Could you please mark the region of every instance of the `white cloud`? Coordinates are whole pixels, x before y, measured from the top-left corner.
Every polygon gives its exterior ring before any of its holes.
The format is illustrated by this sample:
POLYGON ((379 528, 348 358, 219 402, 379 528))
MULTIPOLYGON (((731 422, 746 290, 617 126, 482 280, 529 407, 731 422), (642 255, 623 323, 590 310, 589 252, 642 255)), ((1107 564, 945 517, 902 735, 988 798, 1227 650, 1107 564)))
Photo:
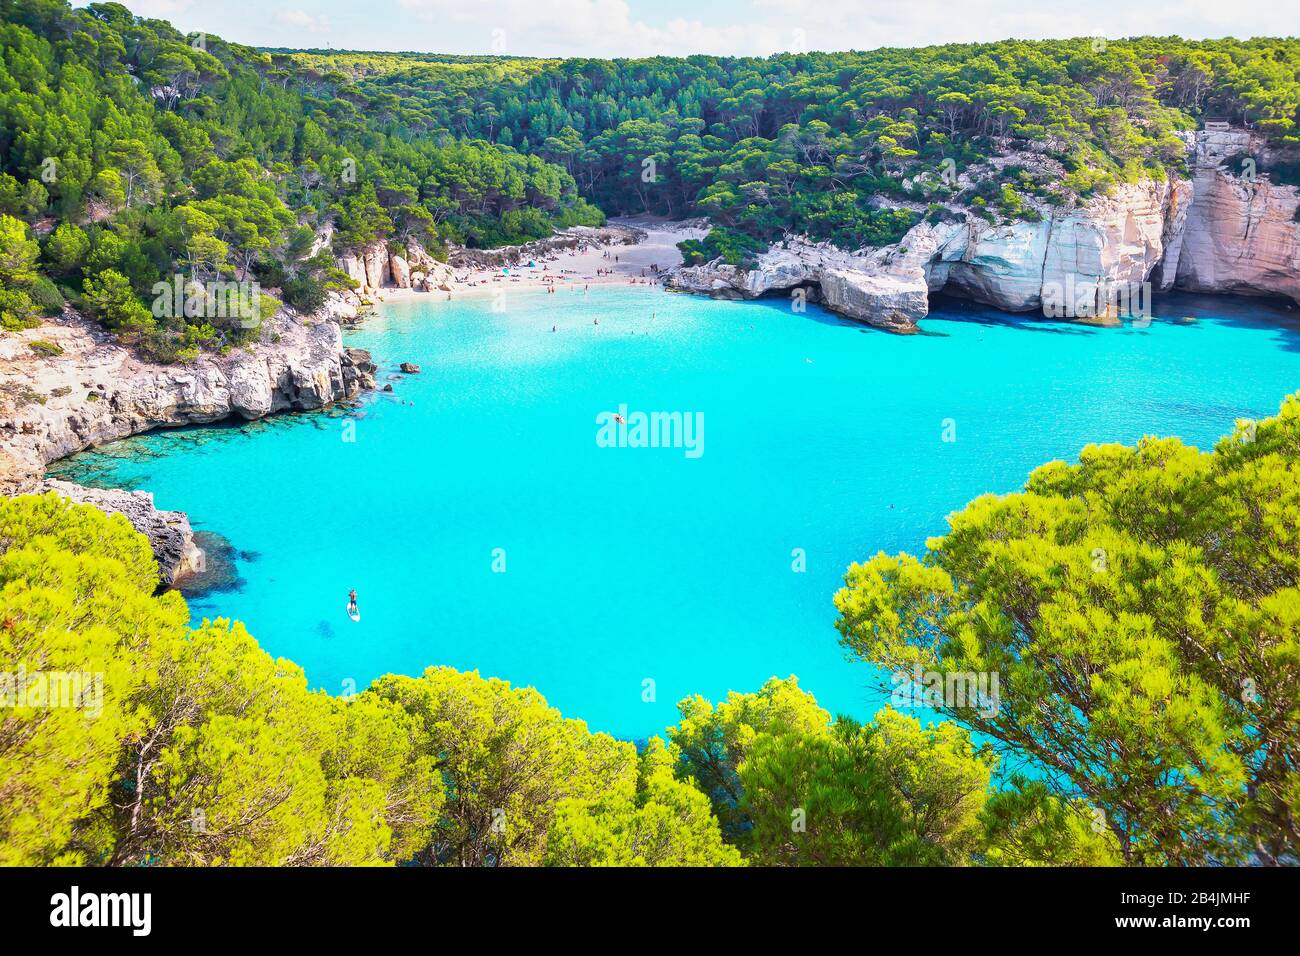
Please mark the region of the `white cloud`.
POLYGON ((275 18, 278 23, 311 33, 323 33, 329 30, 329 17, 314 15, 300 9, 292 10, 283 10, 276 13, 275 18))
POLYGON ((1126 0, 1029 0, 907 0, 901 3, 875 0, 751 0, 757 17, 804 27, 811 49, 875 48, 881 46, 917 46, 957 42, 978 42, 1012 38, 1033 39, 1096 36, 1178 35, 1191 38, 1226 36, 1293 35, 1300 25, 1300 4, 1283 13, 1279 8, 1260 20, 1243 16, 1241 8, 1215 0, 1148 0, 1142 4, 1126 0))
POLYGON ((453 22, 470 30, 480 29, 484 37, 477 50, 523 55, 622 56, 684 55, 694 53, 766 53, 783 45, 781 33, 754 21, 716 25, 698 19, 674 18, 656 26, 634 16, 626 0, 484 0, 471 6, 446 0, 399 0, 400 6, 428 23, 453 22))
POLYGON ((1200 37, 1300 34, 1300 3, 1290 0, 1255 18, 1244 15, 1243 7, 1218 0, 948 0, 548 0, 304 0, 278 0, 298 5, 280 9, 261 0, 124 0, 136 14, 172 20, 183 31, 201 30, 249 44, 270 46, 321 45, 317 37, 326 33, 349 48, 416 50, 433 52, 600 57, 711 54, 762 55, 792 49, 837 50, 1043 37, 1165 35, 1200 37))
POLYGON ((454 27, 465 52, 502 52, 526 55, 637 56, 701 53, 759 55, 790 49, 837 50, 1020 38, 1153 35, 1214 36, 1286 35, 1300 32, 1300 3, 1285 14, 1275 10, 1263 24, 1243 17, 1240 8, 1214 0, 1149 0, 1144 5, 1125 0, 909 0, 727 0, 702 7, 698 15, 657 20, 655 3, 637 3, 635 12, 627 0, 482 0, 472 5, 459 0, 398 0, 400 7, 426 22, 454 27))

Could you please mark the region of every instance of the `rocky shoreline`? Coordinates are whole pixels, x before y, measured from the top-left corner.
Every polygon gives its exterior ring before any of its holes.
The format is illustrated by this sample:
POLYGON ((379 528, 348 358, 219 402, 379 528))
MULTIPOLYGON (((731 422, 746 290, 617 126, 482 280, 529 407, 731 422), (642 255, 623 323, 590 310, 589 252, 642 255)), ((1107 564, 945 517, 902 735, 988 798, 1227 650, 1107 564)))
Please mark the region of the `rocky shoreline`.
POLYGON ((940 291, 1016 313, 1039 309, 1047 298, 1067 290, 1092 290, 1091 319, 1105 319, 1114 310, 1104 297, 1114 284, 1152 282, 1152 289, 1283 296, 1300 303, 1300 189, 1233 171, 1239 157, 1266 153, 1262 140, 1246 130, 1205 130, 1188 137, 1190 176, 1126 184, 1073 208, 1043 207, 1040 220, 997 225, 962 211, 918 223, 895 245, 853 252, 791 234, 758 256, 752 269, 716 262, 677 269, 665 281, 670 289, 725 298, 752 298, 804 289, 807 296, 850 318, 896 332, 915 332, 928 311, 929 295, 940 291))
MULTIPOLYGON (((1287 296, 1300 303, 1300 189, 1234 175, 1229 165, 1262 145, 1246 130, 1211 130, 1189 136, 1191 175, 1125 185, 1072 209, 1043 207, 1041 219, 996 225, 969 214, 922 220, 896 245, 853 252, 791 234, 758 256, 752 269, 715 262, 697 266, 667 265, 665 287, 710 296, 746 299, 798 291, 842 315, 895 332, 911 334, 928 311, 930 294, 941 291, 1010 311, 1038 310, 1052 285, 1150 282, 1155 289, 1287 296)), ((153 543, 163 586, 177 586, 202 569, 204 559, 185 514, 157 510, 149 493, 92 489, 44 477, 48 464, 82 450, 159 428, 261 418, 279 412, 317 410, 374 388, 376 367, 368 351, 343 348, 342 327, 388 290, 463 292, 467 281, 456 270, 495 272, 529 262, 563 259, 590 271, 603 248, 662 240, 663 227, 676 227, 684 237, 703 235, 703 223, 624 223, 596 229, 576 228, 524 246, 488 251, 458 250, 447 265, 414 245, 401 257, 380 243, 338 261, 357 284, 357 291, 331 294, 324 310, 306 317, 285 308, 265 324, 259 342, 225 355, 205 355, 190 365, 159 365, 146 362, 75 311, 0 341, 0 494, 53 492, 125 517, 153 543)), ((635 281, 636 256, 612 280, 635 281)), ((671 249, 656 246, 660 273, 671 249)))
POLYGON ((0 350, 0 493, 19 494, 51 491, 125 517, 152 542, 164 587, 176 584, 201 567, 202 560, 185 514, 156 510, 147 492, 101 491, 43 477, 49 464, 76 452, 158 428, 214 423, 230 419, 249 421, 281 412, 314 410, 354 397, 374 387, 376 367, 365 350, 343 348, 340 321, 357 316, 355 297, 333 296, 325 311, 306 318, 284 309, 264 325, 259 342, 226 355, 206 355, 190 365, 149 364, 74 311, 31 330, 4 336, 0 350))
MULTIPOLYGON (((468 291, 457 271, 486 274, 530 262, 597 259, 602 248, 642 244, 652 234, 634 224, 613 223, 603 228, 574 227, 533 243, 495 250, 454 250, 450 264, 436 260, 416 244, 407 245, 407 256, 396 255, 382 242, 338 259, 339 267, 357 282, 356 290, 331 294, 323 310, 307 317, 285 308, 264 325, 259 342, 223 355, 205 354, 189 365, 161 365, 144 361, 93 322, 70 310, 34 329, 8 334, 0 342, 0 493, 9 495, 55 492, 71 500, 122 515, 151 540, 163 587, 181 586, 204 571, 205 558, 185 513, 157 510, 149 492, 90 488, 44 476, 49 465, 76 452, 160 428, 254 420, 281 412, 317 410, 375 388, 375 365, 368 351, 343 347, 341 326, 357 320, 373 302, 392 292, 468 291)), ((316 249, 331 241, 328 230, 317 238, 316 249)))
POLYGON ((383 240, 340 257, 337 264, 358 286, 353 301, 382 296, 391 290, 410 290, 418 292, 458 292, 502 269, 524 266, 531 262, 555 261, 565 256, 590 250, 637 245, 647 238, 647 230, 628 224, 613 222, 603 227, 573 227, 561 230, 551 236, 520 245, 489 249, 453 248, 445 262, 436 259, 414 241, 406 243, 406 256, 393 252, 383 240))

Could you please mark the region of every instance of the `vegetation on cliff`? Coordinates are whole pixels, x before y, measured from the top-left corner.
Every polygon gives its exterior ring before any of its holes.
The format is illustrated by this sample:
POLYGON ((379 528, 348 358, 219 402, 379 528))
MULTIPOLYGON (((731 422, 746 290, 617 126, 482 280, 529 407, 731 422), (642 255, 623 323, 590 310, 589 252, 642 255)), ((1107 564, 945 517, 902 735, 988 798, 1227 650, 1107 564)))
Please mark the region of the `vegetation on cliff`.
POLYGON ((1187 150, 1179 135, 1211 115, 1254 127, 1277 148, 1258 168, 1297 169, 1293 148, 1300 144, 1300 40, 1186 41, 1172 37, 1123 40, 1018 41, 862 52, 782 54, 766 58, 540 59, 257 50, 204 35, 183 35, 163 21, 138 18, 117 3, 94 3, 75 11, 63 0, 0 0, 0 323, 18 329, 72 302, 160 358, 190 358, 202 349, 236 346, 252 335, 245 321, 215 321, 203 295, 188 309, 154 310, 154 284, 179 274, 197 282, 254 280, 300 310, 318 309, 327 291, 351 285, 331 256, 382 241, 399 250, 416 241, 436 255, 448 243, 485 247, 542 237, 560 225, 601 222, 603 213, 709 214, 720 227, 713 238, 684 249, 690 260, 719 256, 738 264, 785 229, 853 248, 893 243, 924 215, 945 215, 948 203, 994 221, 1036 217, 1045 204, 1069 203, 1122 181, 1181 167, 1187 150))
POLYGON ((535 691, 438 666, 417 677, 388 675, 350 698, 310 690, 299 667, 265 654, 239 624, 219 619, 191 628, 179 594, 159 593, 149 544, 123 520, 52 495, 0 500, 0 864, 128 864, 731 865, 1017 865, 1295 863, 1300 816, 1300 395, 1287 399, 1278 417, 1247 426, 1204 454, 1169 438, 1085 449, 1078 466, 1054 462, 1033 473, 1023 494, 974 500, 922 559, 882 555, 850 568, 838 602, 842 640, 855 654, 902 675, 998 674, 1000 681, 976 701, 933 696, 922 701, 950 719, 926 726, 904 711, 918 699, 896 699, 866 723, 826 713, 793 677, 714 703, 697 696, 679 702, 679 722, 639 749, 561 716, 535 691))
POLYGON ((385 112, 391 129, 430 127, 492 140, 561 164, 576 178, 584 193, 609 213, 710 214, 719 225, 765 240, 787 228, 851 248, 893 241, 913 222, 877 207, 881 198, 925 208, 951 200, 1008 219, 1034 215, 1031 199, 1064 204, 1120 182, 1183 167, 1187 145, 1177 136, 1210 116, 1257 129, 1279 147, 1300 145, 1300 40, 1282 39, 1186 41, 1173 37, 1104 41, 1088 37, 1071 40, 1018 41, 859 52, 782 54, 766 58, 691 57, 605 60, 503 60, 435 57, 416 54, 305 53, 288 56, 296 66, 344 72, 385 112))
POLYGON ((155 285, 182 274, 187 282, 256 282, 306 311, 319 307, 327 290, 351 285, 331 256, 383 240, 398 249, 415 240, 435 252, 445 242, 492 245, 546 236, 559 226, 603 221, 600 212, 579 198, 571 175, 543 159, 470 137, 454 139, 430 128, 395 130, 345 78, 287 69, 282 59, 211 36, 181 34, 163 21, 138 18, 117 3, 96 3, 75 11, 63 0, 0 1, 0 315, 6 329, 23 327, 70 301, 160 358, 188 357, 204 347, 236 346, 250 336, 248 307, 220 322, 200 296, 189 308, 154 309, 155 285), (333 228, 332 246, 319 247, 314 238, 327 227, 333 228))
POLYGON ((849 569, 846 588, 836 598, 844 644, 856 654, 891 670, 999 673, 1001 692, 996 712, 938 707, 1044 769, 1043 781, 1057 793, 1089 801, 1127 862, 1139 864, 1236 863, 1248 858, 1296 863, 1300 829, 1300 400, 1288 397, 1277 418, 1242 424, 1212 452, 1201 452, 1172 438, 1086 448, 1077 466, 1055 461, 1033 472, 1022 494, 981 497, 950 518, 950 532, 930 540, 925 558, 881 554, 849 569))

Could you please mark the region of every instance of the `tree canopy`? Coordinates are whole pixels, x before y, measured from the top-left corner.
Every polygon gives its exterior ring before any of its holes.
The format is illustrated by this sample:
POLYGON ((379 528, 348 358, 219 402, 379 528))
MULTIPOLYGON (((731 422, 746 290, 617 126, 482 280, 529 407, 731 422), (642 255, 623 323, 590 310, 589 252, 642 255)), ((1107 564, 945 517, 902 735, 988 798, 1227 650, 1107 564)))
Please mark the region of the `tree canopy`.
POLYGON ((949 533, 929 540, 924 558, 882 554, 850 568, 837 601, 843 643, 856 655, 892 670, 1000 674, 1000 705, 991 711, 942 703, 938 708, 1040 769, 1044 796, 1090 803, 1126 862, 1149 865, 1291 861, 1300 845, 1300 420, 1300 396, 1290 396, 1276 418, 1242 424, 1208 453, 1169 438, 1085 448, 1078 464, 1050 463, 1032 473, 1022 494, 981 497, 951 517, 949 533))
POLYGON ((1290 39, 1186 41, 1175 37, 1022 41, 747 58, 543 59, 253 49, 206 34, 187 35, 109 1, 73 10, 65 0, 0 0, 0 214, 23 225, 0 220, 0 262, 22 256, 38 240, 36 275, 24 281, 0 272, 0 319, 8 329, 30 325, 71 301, 161 359, 191 358, 200 347, 238 346, 250 336, 245 322, 213 330, 207 318, 155 314, 148 323, 124 299, 125 288, 147 306, 154 283, 179 273, 196 282, 258 280, 283 301, 305 311, 320 307, 326 292, 351 285, 330 257, 381 241, 402 250, 415 241, 438 256, 450 245, 489 247, 543 237, 558 227, 601 223, 604 212, 710 216, 718 229, 684 250, 690 261, 717 256, 738 264, 787 230, 854 249, 893 243, 924 216, 977 215, 996 222, 1028 218, 1127 181, 1183 168, 1187 133, 1211 115, 1256 129, 1270 144, 1257 169, 1280 179, 1300 174, 1300 41, 1290 39), (314 252, 312 238, 330 229, 331 244, 314 252))
POLYGON ((332 234, 335 255, 381 242, 402 250, 415 241, 437 256, 448 243, 487 247, 539 238, 562 226, 603 222, 602 213, 578 196, 574 178, 561 167, 481 137, 453 137, 440 128, 393 128, 387 111, 342 76, 295 68, 289 60, 203 34, 184 35, 164 21, 136 17, 118 3, 96 3, 75 11, 63 0, 2 0, 0 8, 0 315, 6 330, 29 326, 69 301, 161 360, 193 357, 199 346, 239 346, 255 334, 243 323, 155 310, 154 284, 181 274, 187 283, 258 282, 286 303, 304 310, 319 308, 326 292, 353 284, 335 267, 329 244, 317 255, 300 237, 332 234))
POLYGON ((266 654, 240 624, 218 619, 190 627, 185 603, 176 592, 154 593, 159 580, 149 544, 124 521, 51 494, 0 501, 0 865, 228 865, 671 866, 974 863, 1055 853, 1049 861, 1096 862, 1099 849, 1088 844, 1067 855, 1058 834, 1088 834, 1077 806, 1014 790, 1004 797, 992 784, 996 757, 953 722, 925 728, 913 717, 885 709, 869 724, 829 716, 792 676, 714 705, 698 697, 680 702, 681 722, 639 748, 563 717, 534 690, 436 666, 417 677, 387 675, 360 694, 340 698, 310 689, 301 668, 266 654), (56 699, 56 685, 77 691, 56 699))
POLYGON ((843 644, 892 674, 998 674, 991 699, 896 699, 866 722, 827 713, 792 675, 715 703, 697 695, 680 701, 678 722, 638 748, 557 713, 537 691, 435 665, 417 677, 388 675, 349 698, 312 690, 297 665, 268 656, 238 622, 204 621, 194 628, 178 593, 160 593, 150 544, 124 520, 49 494, 0 501, 0 864, 165 864, 688 865, 1104 865, 1296 863, 1300 801, 1300 394, 1271 419, 1244 423, 1207 453, 1168 438, 1085 448, 1078 464, 1050 463, 1033 472, 1023 493, 979 498, 950 518, 950 532, 930 540, 925 558, 882 554, 850 568, 836 601, 843 644))

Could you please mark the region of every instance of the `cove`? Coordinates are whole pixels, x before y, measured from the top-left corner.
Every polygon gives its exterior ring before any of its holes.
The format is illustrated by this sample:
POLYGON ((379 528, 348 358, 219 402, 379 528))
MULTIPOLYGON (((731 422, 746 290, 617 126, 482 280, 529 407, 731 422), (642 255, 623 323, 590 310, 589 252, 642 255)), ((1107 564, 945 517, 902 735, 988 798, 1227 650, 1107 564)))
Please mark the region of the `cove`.
POLYGON ((267 651, 302 665, 311 684, 337 694, 363 688, 376 676, 444 664, 536 687, 560 712, 622 737, 640 739, 674 722, 676 700, 695 693, 715 700, 794 673, 828 710, 866 718, 889 698, 889 677, 847 660, 838 645, 832 597, 848 564, 881 551, 920 551, 950 513, 981 493, 1015 491, 1034 467, 1053 458, 1074 459, 1083 445, 1166 433, 1207 448, 1239 419, 1274 415, 1284 395, 1300 387, 1300 322, 1295 311, 1259 300, 1184 296, 1159 297, 1149 327, 1100 328, 1048 321, 940 299, 916 337, 877 332, 810 306, 800 314, 786 300, 716 301, 634 286, 444 301, 432 296, 385 305, 347 343, 372 350, 394 392, 369 395, 359 407, 234 426, 153 433, 76 456, 53 470, 77 481, 152 490, 159 508, 187 510, 196 528, 228 539, 237 577, 229 587, 192 597, 193 614, 242 619, 267 651), (680 448, 597 441, 605 417, 621 409, 699 416, 707 438, 694 458, 680 448), (358 590, 361 622, 344 615, 349 588, 358 590), (422 366, 415 376, 396 372, 404 360, 422 366))

